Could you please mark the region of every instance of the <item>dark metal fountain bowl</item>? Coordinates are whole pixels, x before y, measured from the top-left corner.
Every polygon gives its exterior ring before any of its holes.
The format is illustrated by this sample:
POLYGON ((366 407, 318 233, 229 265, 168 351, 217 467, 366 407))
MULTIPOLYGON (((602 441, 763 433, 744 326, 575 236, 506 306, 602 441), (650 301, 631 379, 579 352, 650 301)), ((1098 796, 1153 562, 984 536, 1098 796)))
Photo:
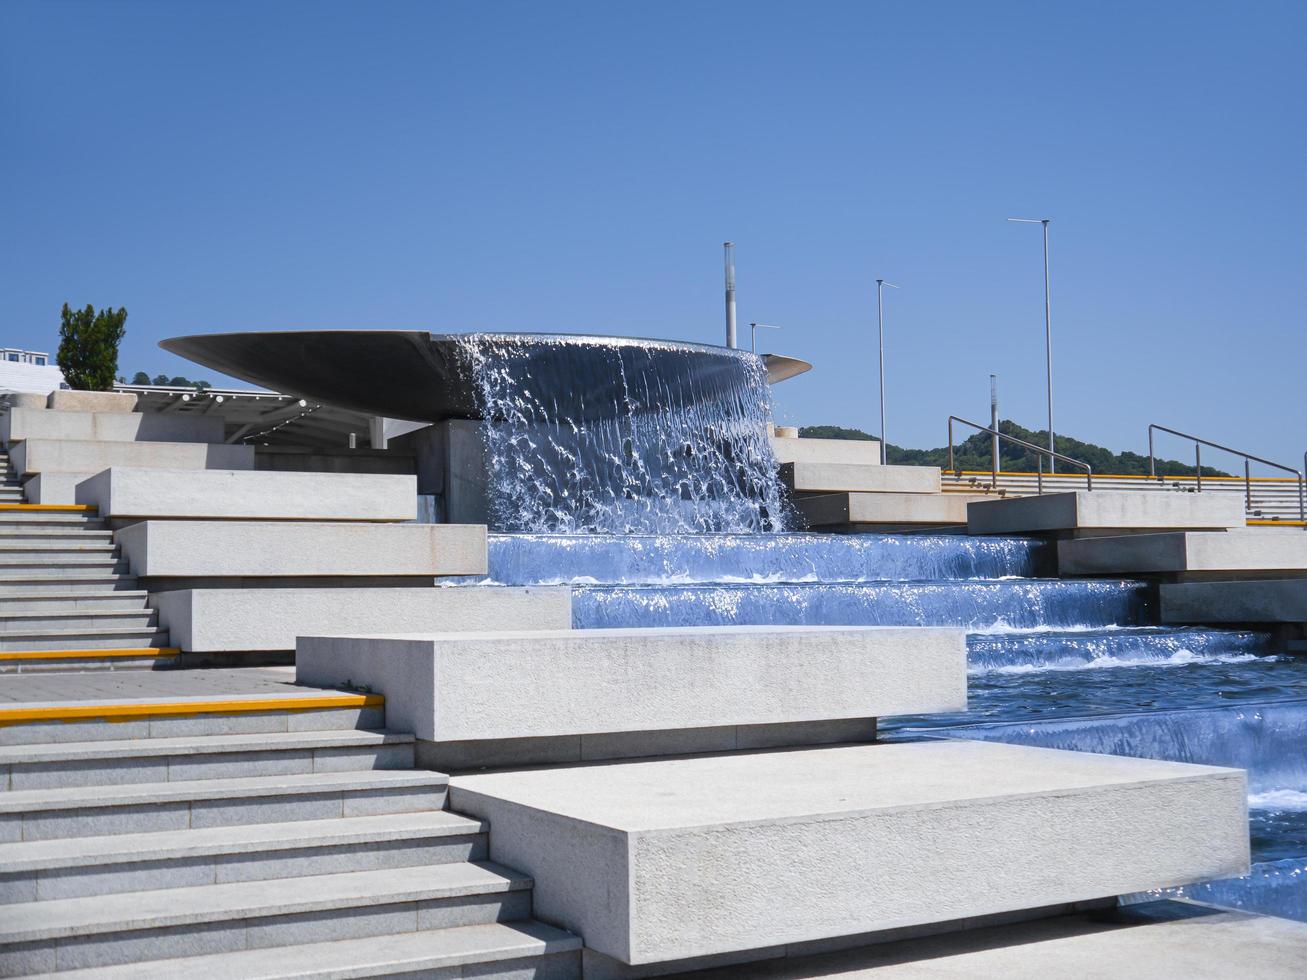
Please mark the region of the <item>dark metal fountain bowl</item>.
MULTIPOLYGON (((630 396, 632 365, 643 384, 653 384, 660 398, 686 401, 741 374, 742 359, 754 357, 750 352, 698 344, 621 337, 523 333, 435 334, 423 331, 377 330, 313 330, 220 333, 172 338, 159 343, 162 348, 217 371, 277 391, 372 415, 433 422, 451 418, 480 418, 479 398, 466 350, 469 339, 511 344, 526 353, 529 368, 539 368, 540 376, 555 379, 551 396, 556 402, 595 405, 630 396), (570 365, 605 357, 614 370, 569 370, 570 365)), ((761 354, 771 383, 808 371, 811 365, 797 358, 761 354)))

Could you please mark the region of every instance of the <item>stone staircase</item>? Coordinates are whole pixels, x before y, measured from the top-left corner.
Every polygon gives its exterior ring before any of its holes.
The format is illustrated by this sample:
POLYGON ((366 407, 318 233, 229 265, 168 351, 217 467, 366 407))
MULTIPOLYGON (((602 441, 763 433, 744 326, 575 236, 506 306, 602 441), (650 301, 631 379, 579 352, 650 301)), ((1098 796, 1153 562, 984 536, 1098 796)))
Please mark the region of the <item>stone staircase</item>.
POLYGON ((89 508, 36 506, 25 503, 7 452, 0 455, 0 598, 0 672, 97 667, 147 666, 168 660, 177 653, 168 646, 168 633, 159 627, 156 613, 148 605, 148 595, 129 574, 110 532, 89 508))
POLYGON ((253 698, 234 702, 99 706, 97 719, 79 723, 63 708, 0 711, 0 910, 0 977, 53 973, 73 977, 320 977, 410 975, 565 978, 579 976, 579 939, 531 920, 532 880, 487 860, 487 824, 445 811, 448 778, 442 774, 413 769, 414 738, 385 730, 380 698, 290 689, 304 694, 288 709, 284 699, 253 698), (331 707, 351 698, 362 707, 331 707))

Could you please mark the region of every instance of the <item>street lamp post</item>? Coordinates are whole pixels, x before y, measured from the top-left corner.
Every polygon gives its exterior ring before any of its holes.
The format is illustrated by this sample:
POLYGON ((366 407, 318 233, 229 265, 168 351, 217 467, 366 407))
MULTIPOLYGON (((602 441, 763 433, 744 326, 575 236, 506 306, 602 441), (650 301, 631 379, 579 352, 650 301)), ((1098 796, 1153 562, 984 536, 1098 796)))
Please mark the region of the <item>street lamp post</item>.
MULTIPOLYGON (((1049 224, 1051 219, 1008 218, 1009 221, 1025 223, 1042 223, 1043 237, 1045 304, 1048 420, 1049 440, 1049 452, 1055 452, 1053 413, 1053 377, 1051 339, 1051 295, 1049 253, 1049 224)), ((1049 456, 1049 473, 1055 472, 1055 457, 1049 456)))
POLYGON ((882 465, 886 464, 887 456, 885 425, 885 405, 886 401, 885 388, 884 326, 883 309, 883 287, 888 286, 895 289, 900 287, 883 279, 877 279, 877 300, 879 344, 879 378, 880 400, 880 461, 882 465))
POLYGON ((750 323, 751 331, 751 351, 756 353, 756 332, 757 328, 776 329, 778 330, 782 328, 777 325, 766 324, 762 323, 750 323))

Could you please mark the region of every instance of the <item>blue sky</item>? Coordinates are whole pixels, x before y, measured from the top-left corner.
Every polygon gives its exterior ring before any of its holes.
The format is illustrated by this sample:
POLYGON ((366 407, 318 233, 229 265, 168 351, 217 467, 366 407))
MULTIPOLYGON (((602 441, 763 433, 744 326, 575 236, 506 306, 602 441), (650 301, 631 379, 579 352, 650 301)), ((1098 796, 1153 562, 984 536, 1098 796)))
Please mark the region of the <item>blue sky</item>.
POLYGON ((61 303, 126 306, 130 313, 120 368, 214 377, 156 349, 165 336, 214 330, 327 327, 565 330, 721 342, 721 241, 737 242, 740 320, 782 324, 766 345, 814 361, 815 371, 775 389, 779 422, 876 427, 874 278, 901 284, 887 299, 890 440, 915 447, 943 444, 947 414, 987 416, 989 373, 999 373, 1004 415, 1038 428, 1044 416, 1043 310, 1039 227, 1007 224, 1009 214, 1052 217, 1057 429, 1120 449, 1143 449, 1148 421, 1191 430, 1293 463, 1304 451, 1304 180, 1307 7, 1300 3, 464 3, 6 2, 0 5, 0 318, 5 343, 54 349, 61 303))

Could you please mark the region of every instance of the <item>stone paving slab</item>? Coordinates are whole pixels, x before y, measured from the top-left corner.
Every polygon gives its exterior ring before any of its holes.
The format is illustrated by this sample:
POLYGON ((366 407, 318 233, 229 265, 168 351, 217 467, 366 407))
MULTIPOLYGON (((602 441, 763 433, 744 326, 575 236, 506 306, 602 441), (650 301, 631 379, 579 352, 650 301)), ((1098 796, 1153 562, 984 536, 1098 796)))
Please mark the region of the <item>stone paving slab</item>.
POLYGON ((1101 913, 1086 913, 898 941, 817 956, 799 956, 795 950, 784 959, 677 975, 685 980, 919 980, 972 980, 983 977, 1001 977, 1005 980, 1046 980, 1063 977, 1081 980, 1182 977, 1188 980, 1224 980, 1241 977, 1263 980, 1298 980, 1307 962, 1307 923, 1162 901, 1101 913))

